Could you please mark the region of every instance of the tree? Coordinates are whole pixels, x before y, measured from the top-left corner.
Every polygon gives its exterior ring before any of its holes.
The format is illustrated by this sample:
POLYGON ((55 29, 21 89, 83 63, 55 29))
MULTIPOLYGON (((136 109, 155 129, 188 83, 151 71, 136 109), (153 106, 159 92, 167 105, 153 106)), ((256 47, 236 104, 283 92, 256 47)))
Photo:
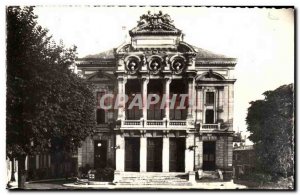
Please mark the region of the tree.
POLYGON ((278 179, 280 177, 288 177, 294 175, 294 93, 293 84, 281 86, 273 91, 267 91, 262 94, 266 97, 262 100, 258 100, 249 103, 252 105, 248 109, 248 114, 246 120, 248 126, 247 129, 252 134, 248 137, 254 144, 254 148, 256 153, 258 165, 258 170, 271 175, 274 179, 278 179))
POLYGON ((95 125, 95 116, 94 112, 95 100, 95 96, 93 92, 93 86, 72 72, 68 67, 74 62, 76 55, 76 47, 66 48, 61 42, 58 46, 53 42, 46 29, 42 28, 36 21, 37 17, 33 11, 33 7, 7 7, 7 117, 6 121, 7 125, 7 155, 10 159, 17 158, 19 163, 19 187, 23 189, 24 185, 25 156, 46 151, 62 151, 71 152, 78 148, 82 140, 92 133, 95 125))

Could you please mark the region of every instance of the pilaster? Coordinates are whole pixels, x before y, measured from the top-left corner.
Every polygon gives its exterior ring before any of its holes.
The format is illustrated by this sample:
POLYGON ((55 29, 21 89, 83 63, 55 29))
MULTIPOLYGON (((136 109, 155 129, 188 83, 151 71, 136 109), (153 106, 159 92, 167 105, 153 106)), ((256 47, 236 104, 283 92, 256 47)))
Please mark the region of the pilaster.
POLYGON ((164 83, 164 87, 165 103, 165 118, 168 122, 170 119, 170 84, 172 80, 170 79, 172 78, 165 78, 164 83))
POLYGON ((117 145, 116 152, 116 171, 122 171, 120 172, 124 171, 125 157, 125 142, 124 138, 122 134, 117 134, 116 137, 116 147, 117 145))
POLYGON ((142 95, 142 99, 143 103, 142 107, 143 117, 144 120, 147 120, 147 96, 148 92, 147 91, 147 87, 149 82, 149 78, 142 78, 142 88, 141 86, 142 92, 141 91, 142 95))
POLYGON ((194 139, 194 134, 187 134, 186 141, 185 159, 185 172, 193 171, 194 167, 194 152, 195 154, 194 147, 195 146, 194 139))
POLYGON ((119 102, 118 107, 118 120, 125 120, 125 112, 126 96, 126 89, 125 85, 126 87, 127 78, 121 77, 119 77, 118 80, 118 104, 119 102))

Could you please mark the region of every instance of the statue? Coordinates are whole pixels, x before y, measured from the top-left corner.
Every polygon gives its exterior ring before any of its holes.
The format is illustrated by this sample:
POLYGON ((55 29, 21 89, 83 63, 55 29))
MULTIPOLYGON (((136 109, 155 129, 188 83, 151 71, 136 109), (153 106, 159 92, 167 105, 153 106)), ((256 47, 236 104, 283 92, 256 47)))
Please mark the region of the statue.
POLYGON ((182 63, 181 63, 177 61, 174 65, 175 70, 178 71, 182 69, 182 63))
POLYGON ((151 62, 151 66, 152 70, 156 71, 157 69, 158 71, 159 65, 155 60, 152 64, 151 62))
POLYGON ((172 24, 173 23, 173 19, 172 21, 171 18, 169 14, 164 14, 162 17, 162 21, 167 24, 172 24))
POLYGON ((135 61, 131 61, 128 65, 128 69, 131 71, 133 71, 137 69, 137 65, 135 61))
POLYGON ((142 66, 146 66, 147 65, 147 61, 145 56, 143 54, 142 59, 142 66))
POLYGON ((163 14, 162 11, 160 11, 156 14, 153 14, 153 16, 149 10, 147 13, 148 14, 142 14, 144 15, 140 16, 140 20, 138 22, 138 26, 147 25, 151 29, 158 28, 158 29, 162 28, 162 24, 165 24, 172 25, 173 21, 170 16, 171 15, 165 14, 163 14))

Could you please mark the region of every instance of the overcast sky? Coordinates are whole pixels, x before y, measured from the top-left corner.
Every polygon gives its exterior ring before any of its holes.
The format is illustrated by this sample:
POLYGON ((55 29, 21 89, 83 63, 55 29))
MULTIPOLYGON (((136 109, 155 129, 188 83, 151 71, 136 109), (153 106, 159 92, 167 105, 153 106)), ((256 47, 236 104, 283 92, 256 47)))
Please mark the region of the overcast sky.
POLYGON ((83 57, 90 54, 95 54, 121 45, 128 36, 127 31, 135 27, 140 16, 149 10, 153 13, 157 13, 160 9, 164 13, 168 13, 174 21, 176 27, 182 30, 185 35, 184 41, 192 45, 221 54, 238 58, 238 62, 234 74, 237 80, 235 84, 234 121, 234 129, 242 132, 246 132, 246 126, 245 119, 250 100, 252 101, 263 98, 262 93, 267 90, 272 90, 284 84, 294 83, 294 13, 292 9, 264 9, 254 8, 250 9, 240 8, 154 8, 145 7, 143 8, 95 7, 88 6, 74 7, 63 6, 50 7, 43 7, 35 8, 35 13, 39 16, 38 21, 42 26, 49 29, 49 34, 52 34, 56 41, 62 40, 68 46, 75 44, 78 48, 78 56, 83 57), (125 31, 122 27, 126 27, 125 31))

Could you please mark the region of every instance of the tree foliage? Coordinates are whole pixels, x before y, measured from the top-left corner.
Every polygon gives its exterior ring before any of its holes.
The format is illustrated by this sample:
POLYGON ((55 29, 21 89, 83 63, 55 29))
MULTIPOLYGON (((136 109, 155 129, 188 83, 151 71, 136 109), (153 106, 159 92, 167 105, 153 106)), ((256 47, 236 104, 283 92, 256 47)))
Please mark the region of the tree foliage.
POLYGON ((93 87, 71 71, 68 67, 74 62, 76 55, 76 47, 67 48, 61 43, 57 45, 48 34, 48 31, 40 26, 37 22, 37 16, 34 14, 33 7, 8 7, 7 10, 7 156, 18 157, 45 151, 53 150, 74 151, 80 144, 80 142, 93 132, 95 121, 94 111, 95 103, 95 98, 93 92, 93 87))
POLYGON ((251 105, 248 109, 248 114, 246 120, 248 126, 247 128, 250 133, 249 139, 253 142, 256 153, 258 165, 257 164, 259 170, 268 174, 272 175, 274 179, 281 177, 286 177, 294 175, 294 93, 293 84, 288 85, 284 85, 272 91, 266 91, 263 95, 266 97, 262 100, 258 100, 250 103, 251 105))

